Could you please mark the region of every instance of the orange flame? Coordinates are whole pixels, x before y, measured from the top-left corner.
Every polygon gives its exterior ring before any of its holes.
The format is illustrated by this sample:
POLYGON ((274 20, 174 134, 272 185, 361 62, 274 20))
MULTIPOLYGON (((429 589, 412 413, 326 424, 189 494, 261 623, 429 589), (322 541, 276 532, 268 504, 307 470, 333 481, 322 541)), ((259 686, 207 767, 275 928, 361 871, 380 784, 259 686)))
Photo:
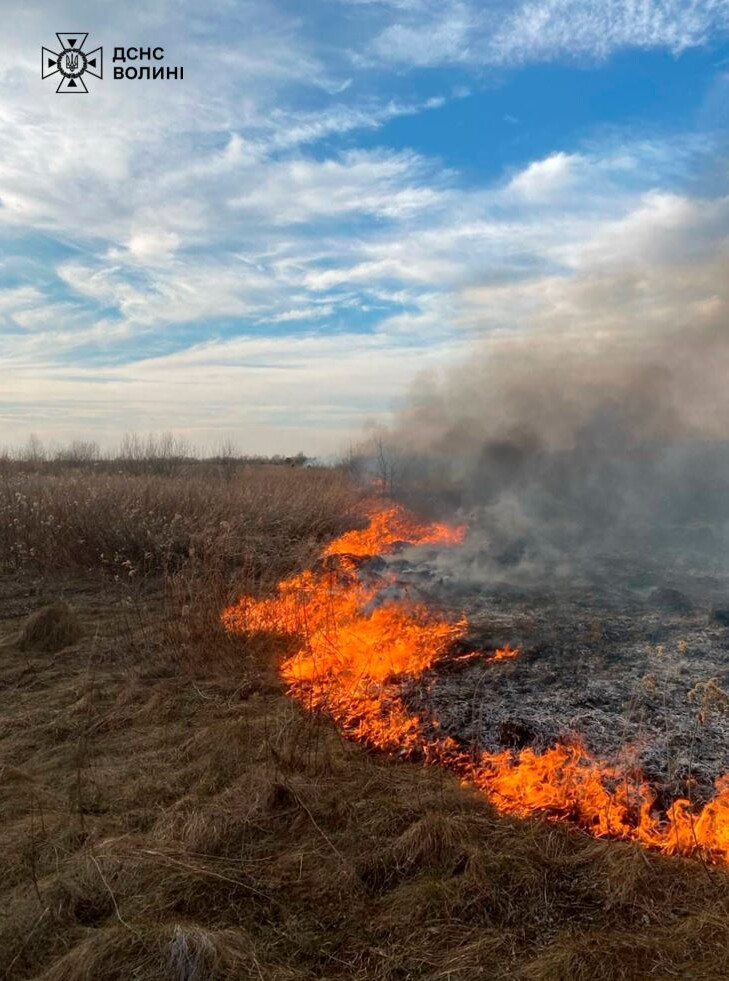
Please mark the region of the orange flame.
POLYGON ((490 660, 499 660, 513 658, 518 656, 520 652, 518 648, 513 648, 508 644, 501 648, 497 649, 490 660))
MULTIPOLYGON (((468 628, 465 619, 450 621, 410 598, 386 599, 392 578, 357 574, 357 564, 347 556, 363 557, 386 553, 399 541, 416 544, 461 542, 465 529, 441 524, 420 524, 401 507, 393 506, 372 513, 367 529, 346 533, 328 546, 323 555, 339 559, 320 572, 308 571, 281 582, 272 598, 244 597, 221 614, 227 630, 244 632, 261 631, 282 633, 298 639, 298 649, 282 663, 281 672, 291 694, 311 710, 326 712, 345 734, 383 750, 421 757, 455 770, 465 782, 484 792, 499 811, 524 816, 535 814, 572 821, 591 834, 634 840, 668 854, 702 854, 707 860, 729 862, 729 774, 716 781, 716 796, 697 813, 687 799, 677 799, 663 816, 654 809, 656 794, 640 773, 618 769, 595 758, 579 745, 558 744, 540 755, 529 749, 470 755, 450 738, 439 734, 437 720, 426 720, 408 711, 397 690, 397 676, 418 676, 436 663, 468 628)), ((520 652, 508 645, 494 652, 490 661, 515 657, 520 652)))
POLYGON ((348 532, 331 543, 324 552, 325 556, 348 554, 356 556, 368 556, 385 554, 391 550, 393 545, 399 542, 415 545, 438 543, 439 544, 456 544, 461 542, 465 535, 465 526, 453 526, 443 523, 420 524, 405 509, 396 504, 371 513, 368 528, 348 532))

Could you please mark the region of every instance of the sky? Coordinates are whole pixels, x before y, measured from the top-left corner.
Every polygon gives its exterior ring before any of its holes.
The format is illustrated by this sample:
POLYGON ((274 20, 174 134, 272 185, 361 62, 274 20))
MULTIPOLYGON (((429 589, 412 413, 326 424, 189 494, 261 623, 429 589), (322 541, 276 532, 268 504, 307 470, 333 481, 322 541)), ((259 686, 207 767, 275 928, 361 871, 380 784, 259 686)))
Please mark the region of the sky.
POLYGON ((132 6, 101 0, 38 0, 11 5, 0 42, 0 445, 19 446, 33 434, 52 445, 84 438, 112 448, 124 433, 176 432, 207 452, 229 441, 244 453, 338 455, 396 408, 412 385, 469 358, 483 343, 518 332, 571 331, 575 342, 676 319, 689 325, 728 309, 729 203, 726 148, 729 125, 729 0, 274 0, 140 0, 132 6), (57 78, 40 78, 41 46, 57 50, 56 31, 88 31, 87 48, 104 46, 104 79, 87 77, 87 95, 56 94, 57 78), (113 79, 112 55, 116 46, 165 47, 165 66, 184 65, 184 79, 113 79))

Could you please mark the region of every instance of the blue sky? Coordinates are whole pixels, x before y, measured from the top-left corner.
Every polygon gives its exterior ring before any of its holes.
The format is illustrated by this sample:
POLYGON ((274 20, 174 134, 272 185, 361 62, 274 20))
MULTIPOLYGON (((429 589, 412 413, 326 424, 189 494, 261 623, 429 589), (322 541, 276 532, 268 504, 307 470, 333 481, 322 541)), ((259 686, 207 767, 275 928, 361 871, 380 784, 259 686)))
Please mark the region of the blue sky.
POLYGON ((85 437, 112 446, 124 432, 174 430, 206 449, 230 439, 247 452, 335 453, 388 412, 422 373, 438 372, 519 330, 537 337, 568 331, 578 345, 610 332, 658 331, 666 321, 690 324, 726 310, 729 200, 726 195, 726 138, 729 121, 729 1, 513 0, 483 4, 448 0, 317 0, 298 2, 154 0, 129 8, 107 2, 40 2, 18 7, 4 33, 0 63, 0 444, 22 444, 34 432, 50 443, 85 437), (104 45, 107 77, 90 80, 88 96, 59 96, 38 71, 41 44, 53 47, 57 29, 89 31, 89 45, 104 45), (166 47, 167 63, 185 65, 185 81, 115 81, 110 74, 114 45, 159 45, 166 47))

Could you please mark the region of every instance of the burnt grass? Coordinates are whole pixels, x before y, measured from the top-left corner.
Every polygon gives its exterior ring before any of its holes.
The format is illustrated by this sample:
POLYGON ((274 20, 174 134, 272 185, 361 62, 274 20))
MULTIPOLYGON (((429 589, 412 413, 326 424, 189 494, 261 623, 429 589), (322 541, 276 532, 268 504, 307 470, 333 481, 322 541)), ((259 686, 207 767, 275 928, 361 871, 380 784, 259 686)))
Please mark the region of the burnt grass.
MULTIPOLYGON (((212 589, 197 566, 180 593, 160 577, 131 584, 88 573, 56 572, 51 567, 5 573, 0 587, 0 978, 64 981, 235 979, 554 979, 725 978, 729 973, 729 873, 694 860, 663 858, 632 844, 594 840, 566 826, 505 818, 445 771, 382 756, 343 739, 328 722, 310 717, 287 697, 275 670, 283 651, 268 640, 224 635, 200 598, 212 589), (83 634, 53 653, 23 639, 28 617, 61 600, 74 610, 83 634)), ((313 551, 292 542, 297 557, 313 551)))
POLYGON ((709 622, 705 614, 671 616, 645 609, 607 613, 597 605, 572 609, 562 601, 543 612, 545 624, 525 605, 511 602, 507 610, 500 609, 498 637, 507 636, 521 648, 517 658, 490 660, 499 644, 494 633, 492 607, 483 603, 471 629, 454 655, 480 652, 483 657, 441 664, 406 687, 407 706, 439 721, 439 729, 476 753, 530 747, 540 753, 559 742, 583 745, 590 755, 623 772, 644 776, 667 806, 678 797, 687 797, 699 806, 714 795, 714 781, 729 770, 729 717, 725 711, 703 710, 705 683, 712 678, 723 691, 729 687, 729 630, 709 622))
POLYGON ((533 749, 540 753, 559 742, 582 745, 593 757, 651 784, 660 808, 683 796, 699 806, 714 795, 714 781, 729 771, 729 714, 725 703, 712 698, 712 691, 729 689, 729 577, 697 567, 690 573, 682 569, 678 589, 667 566, 657 570, 612 564, 606 570, 593 561, 590 577, 552 581, 464 583, 457 575, 440 575, 438 555, 408 550, 389 563, 403 583, 440 607, 468 615, 469 630, 452 655, 418 678, 406 682, 403 691, 407 705, 471 752, 533 749), (518 657, 492 661, 495 650, 505 645, 519 648, 518 657))

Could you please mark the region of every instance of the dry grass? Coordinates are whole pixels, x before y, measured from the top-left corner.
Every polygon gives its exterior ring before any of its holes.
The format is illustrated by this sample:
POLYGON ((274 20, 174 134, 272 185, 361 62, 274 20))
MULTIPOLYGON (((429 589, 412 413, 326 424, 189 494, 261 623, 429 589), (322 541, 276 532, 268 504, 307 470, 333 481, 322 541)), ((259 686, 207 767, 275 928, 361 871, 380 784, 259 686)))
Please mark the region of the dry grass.
POLYGON ((322 541, 341 530, 356 496, 343 473, 322 468, 295 469, 276 466, 245 466, 229 478, 220 469, 198 467, 186 476, 112 474, 72 471, 51 474, 21 473, 0 477, 0 568, 33 572, 56 571, 85 572, 100 571, 127 580, 174 573, 190 562, 220 569, 271 570, 274 575, 285 574, 320 547, 322 541))
MULTIPOLYGON (((632 845, 595 841, 565 828, 497 817, 484 801, 443 772, 373 755, 302 713, 282 692, 275 670, 276 652, 240 638, 222 638, 197 609, 182 616, 180 589, 190 601, 202 566, 187 562, 172 585, 151 578, 131 593, 129 584, 100 576, 56 579, 29 571, 0 579, 4 642, 0 646, 0 856, 0 978, 64 981, 283 979, 515 979, 580 981, 657 978, 715 979, 729 976, 729 875, 694 862, 656 857, 632 845), (62 594, 73 602, 82 623, 83 637, 56 654, 22 649, 17 640, 26 616, 62 594), (212 655, 225 644, 225 659, 212 655)), ((278 567, 303 561, 312 549, 308 538, 334 532, 348 506, 303 505, 304 488, 289 485, 292 503, 306 517, 296 533, 291 518, 266 511, 272 541, 291 539, 287 554, 265 559, 278 567)), ((215 598, 218 586, 203 577, 198 590, 215 598)), ((336 489, 328 502, 345 500, 336 489)), ((256 533, 265 538, 263 516, 256 533)), ((293 479, 312 480, 300 470, 293 479)))

